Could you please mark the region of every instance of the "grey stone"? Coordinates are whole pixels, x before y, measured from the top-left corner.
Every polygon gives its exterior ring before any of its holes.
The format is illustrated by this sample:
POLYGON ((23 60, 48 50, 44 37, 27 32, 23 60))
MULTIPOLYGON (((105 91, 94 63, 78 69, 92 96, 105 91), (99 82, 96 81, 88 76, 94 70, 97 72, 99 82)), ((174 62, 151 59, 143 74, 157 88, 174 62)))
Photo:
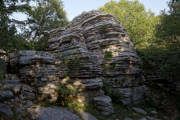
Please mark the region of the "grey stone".
POLYGON ((133 120, 133 119, 129 117, 125 117, 127 118, 124 118, 124 120, 133 120))
POLYGON ((96 117, 95 117, 89 113, 85 112, 79 112, 80 115, 83 120, 97 120, 96 117))
POLYGON ((2 101, 10 99, 14 97, 13 93, 10 91, 0 91, 0 101, 2 101))
POLYGON ((25 106, 28 107, 32 106, 33 102, 29 100, 27 101, 25 106))
POLYGON ((132 108, 135 112, 145 115, 148 113, 146 111, 140 108, 135 107, 132 108))
POLYGON ((97 96, 99 97, 95 97, 93 100, 96 108, 101 111, 104 115, 109 115, 113 113, 113 108, 111 98, 108 96, 97 96))
POLYGON ((152 113, 150 114, 157 114, 158 112, 154 110, 150 112, 152 113))
POLYGON ((29 109, 33 118, 33 119, 40 120, 80 120, 80 118, 73 113, 68 110, 68 109, 60 107, 43 107, 37 106, 34 108, 29 109))
POLYGON ((145 118, 140 118, 142 119, 138 119, 141 120, 148 120, 145 118))
POLYGON ((14 94, 16 94, 20 93, 20 89, 21 91, 22 84, 11 84, 13 83, 9 84, 11 83, 7 83, 3 85, 4 90, 5 89, 8 89, 12 91, 13 91, 14 94))
POLYGON ((5 116, 12 117, 13 115, 13 113, 11 109, 8 105, 2 104, 0 104, 0 114, 7 115, 5 116))
POLYGON ((117 88, 112 91, 112 93, 119 95, 120 99, 121 97, 120 101, 124 104, 135 103, 140 103, 144 98, 145 100, 146 90, 146 86, 140 86, 136 87, 122 88, 117 88))
MULTIPOLYGON (((136 103, 141 102, 144 98, 145 89, 141 89, 144 81, 141 78, 141 68, 140 70, 141 61, 137 54, 133 44, 130 39, 126 31, 120 24, 117 18, 109 14, 104 13, 99 11, 91 11, 89 12, 85 12, 78 16, 74 18, 68 26, 63 29, 58 28, 50 31, 49 50, 53 51, 55 58, 63 58, 67 61, 72 61, 79 64, 75 65, 70 64, 66 66, 63 64, 63 60, 60 60, 59 70, 57 71, 62 71, 60 74, 63 79, 67 75, 73 78, 81 78, 81 85, 88 89, 87 91, 88 95, 92 89, 99 91, 103 86, 107 95, 119 98, 119 95, 120 94, 113 94, 112 96, 112 91, 117 91, 120 93, 127 94, 121 89, 128 88, 129 95, 124 98, 120 98, 127 103, 136 103), (112 54, 109 60, 106 59, 108 51, 111 55, 112 54), (135 93, 132 93, 132 88, 135 93), (66 68, 64 71, 62 68, 66 68), (88 77, 89 81, 87 82, 88 77)), ((89 96, 85 99, 89 99, 91 100, 93 96, 89 96)), ((73 81, 76 82, 76 80, 73 81)))
POLYGON ((147 118, 146 116, 147 120, 161 120, 153 117, 147 116, 147 118))
POLYGON ((31 87, 27 85, 23 85, 21 91, 20 95, 21 99, 28 100, 34 100, 36 97, 34 92, 35 92, 34 88, 31 87))
POLYGON ((13 67, 14 66, 17 64, 22 65, 26 65, 33 64, 37 62, 48 63, 54 63, 54 59, 51 55, 51 54, 47 52, 35 51, 28 50, 24 51, 19 51, 15 53, 11 53, 10 56, 10 63, 13 67))

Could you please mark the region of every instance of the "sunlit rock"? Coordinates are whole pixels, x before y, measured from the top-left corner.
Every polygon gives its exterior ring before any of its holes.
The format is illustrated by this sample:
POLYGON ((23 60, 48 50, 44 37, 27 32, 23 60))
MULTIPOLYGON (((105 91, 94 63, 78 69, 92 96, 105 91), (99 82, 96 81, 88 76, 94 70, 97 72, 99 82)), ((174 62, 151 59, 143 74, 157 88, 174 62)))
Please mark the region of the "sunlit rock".
MULTIPOLYGON (((141 102, 144 98, 146 92, 146 88, 143 84, 143 80, 141 76, 141 71, 140 64, 141 66, 141 61, 136 52, 135 48, 126 31, 120 24, 118 20, 114 16, 97 11, 91 11, 89 12, 85 12, 73 19, 71 23, 65 28, 61 29, 56 29, 52 30, 50 34, 49 45, 49 50, 51 50, 59 62, 59 74, 62 79, 67 76, 71 77, 74 81, 74 82, 82 85, 86 88, 90 88, 89 86, 96 85, 92 88, 97 88, 101 89, 103 84, 103 88, 106 94, 112 97, 115 101, 119 102, 123 102, 124 104, 141 102), (101 84, 97 84, 98 80, 102 80, 104 82, 101 84), (76 81, 78 77, 82 81, 76 81), (90 82, 85 82, 88 78, 90 82)), ((87 91, 89 95, 92 90, 87 91)))

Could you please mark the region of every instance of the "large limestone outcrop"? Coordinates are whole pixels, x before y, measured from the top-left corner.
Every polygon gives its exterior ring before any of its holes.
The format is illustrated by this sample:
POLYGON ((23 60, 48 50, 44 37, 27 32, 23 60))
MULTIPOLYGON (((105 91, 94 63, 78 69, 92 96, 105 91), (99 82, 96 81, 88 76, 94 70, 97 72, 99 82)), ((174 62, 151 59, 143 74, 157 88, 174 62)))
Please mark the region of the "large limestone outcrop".
MULTIPOLYGON (((33 104, 36 104, 40 100, 52 102, 56 102, 58 98, 61 86, 75 90, 78 101, 83 103, 86 102, 90 102, 94 104, 98 110, 102 111, 103 115, 110 115, 113 111, 112 100, 126 104, 131 103, 137 103, 144 99, 146 88, 143 83, 140 66, 141 62, 135 51, 133 43, 131 42, 125 29, 120 24, 118 20, 114 16, 97 11, 89 11, 91 12, 86 12, 77 17, 65 28, 60 28, 50 31, 49 46, 49 51, 17 51, 9 55, 8 66, 8 72, 13 73, 6 75, 7 79, 0 82, 0 87, 4 89, 0 91, 0 103, 1 104, 0 112, 5 108, 4 110, 10 111, 14 114, 11 108, 22 112, 31 109, 33 113, 33 104), (9 99, 6 101, 3 99, 9 99)), ((43 120, 46 116, 45 112, 54 111, 54 114, 62 108, 49 108, 39 107, 39 113, 34 113, 39 115, 43 120)), ((58 117, 51 115, 47 114, 48 117, 58 117)), ((20 113, 18 111, 15 115, 20 113)), ((6 113, 8 112, 4 111, 2 112, 6 113)))
POLYGON ((141 62, 135 51, 133 43, 131 42, 125 29, 121 26, 119 22, 114 16, 97 11, 91 11, 89 12, 85 12, 73 19, 70 25, 63 29, 55 29, 50 32, 49 46, 50 50, 54 53, 54 55, 59 61, 59 74, 61 78, 68 76, 74 79, 74 83, 80 83, 75 85, 80 85, 86 88, 83 96, 89 96, 85 98, 92 99, 95 97, 103 96, 102 87, 105 91, 107 95, 111 96, 114 100, 118 100, 126 104, 132 102, 138 103, 143 99, 145 92, 146 87, 143 84, 143 80, 141 77, 141 71, 140 66, 141 62))

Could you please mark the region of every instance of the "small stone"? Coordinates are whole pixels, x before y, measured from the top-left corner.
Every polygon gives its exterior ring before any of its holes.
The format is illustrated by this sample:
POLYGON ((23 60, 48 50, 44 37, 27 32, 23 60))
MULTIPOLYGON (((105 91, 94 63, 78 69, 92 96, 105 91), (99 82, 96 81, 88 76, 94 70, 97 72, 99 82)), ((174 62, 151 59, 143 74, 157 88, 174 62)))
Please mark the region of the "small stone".
POLYGON ((89 113, 85 112, 79 112, 80 115, 83 120, 97 120, 94 116, 89 113))
POLYGON ((138 119, 141 120, 148 120, 145 118, 140 118, 142 119, 138 119))
POLYGON ((0 104, 0 113, 1 113, 9 117, 12 117, 13 115, 13 113, 11 109, 8 105, 2 104, 0 104))
POLYGON ((127 117, 125 118, 123 119, 125 120, 134 120, 131 118, 127 117))
POLYGON ((153 117, 147 116, 147 118, 146 116, 147 120, 161 120, 153 117))
POLYGON ((96 97, 93 99, 97 109, 101 111, 103 113, 101 114, 108 115, 109 115, 113 113, 113 109, 112 102, 111 98, 108 96, 100 96, 96 97))
POLYGON ((135 107, 131 108, 138 113, 145 115, 148 113, 144 110, 140 108, 135 107))
POLYGON ((151 111, 151 114, 157 114, 159 112, 155 111, 151 111))

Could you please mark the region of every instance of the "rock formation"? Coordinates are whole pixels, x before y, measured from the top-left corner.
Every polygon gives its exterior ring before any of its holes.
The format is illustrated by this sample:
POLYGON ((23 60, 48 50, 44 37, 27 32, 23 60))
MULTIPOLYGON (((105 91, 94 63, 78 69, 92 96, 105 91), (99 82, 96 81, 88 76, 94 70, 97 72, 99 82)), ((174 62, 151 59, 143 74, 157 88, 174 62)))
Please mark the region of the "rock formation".
MULTIPOLYGON (((141 68, 140 70, 141 61, 137 55, 133 44, 130 40, 126 31, 120 24, 118 20, 114 16, 96 11, 92 11, 83 13, 74 19, 67 27, 55 29, 50 31, 49 46, 49 51, 19 51, 9 54, 9 67, 11 74, 6 75, 6 80, 0 82, 0 87, 4 88, 0 92, 0 113, 9 114, 13 115, 14 114, 11 108, 15 107, 16 111, 28 111, 29 115, 38 109, 40 110, 37 117, 33 115, 35 118, 42 119, 47 116, 42 114, 52 110, 52 114, 56 114, 56 111, 63 113, 61 108, 53 107, 47 108, 41 107, 37 108, 32 106, 40 101, 56 102, 58 100, 59 92, 58 93, 60 87, 65 86, 68 88, 72 88, 78 92, 76 96, 79 102, 86 103, 93 103, 97 109, 107 116, 113 112, 112 100, 116 102, 121 102, 125 104, 141 102, 144 98, 146 90, 141 74, 141 68), (3 100, 8 99, 7 102, 3 100)), ((51 115, 47 114, 48 117, 54 117, 51 115)), ((65 115, 62 119, 68 117, 65 115)), ((66 112, 68 115, 72 113, 66 112)), ((72 118, 73 120, 77 118, 72 118)))
POLYGON ((92 97, 103 95, 101 91, 102 85, 106 93, 106 94, 126 104, 133 102, 136 103, 141 101, 144 97, 146 88, 143 84, 143 80, 141 77, 141 71, 140 66, 141 62, 135 51, 133 43, 131 42, 125 29, 121 26, 119 22, 114 16, 96 11, 92 11, 83 13, 79 16, 73 19, 70 25, 63 29, 55 29, 50 32, 49 46, 50 50, 54 53, 55 57, 61 61, 61 63, 65 63, 62 61, 69 61, 66 70, 68 71, 63 71, 63 75, 67 75, 74 79, 74 78, 78 78, 84 86, 88 87, 91 93, 93 89, 97 89, 95 93, 92 97))
MULTIPOLYGON (((50 53, 41 51, 21 51, 14 53, 10 54, 10 66, 12 71, 11 72, 18 74, 22 82, 26 84, 31 86, 33 89, 34 90, 30 90, 35 92, 38 94, 43 95, 41 96, 42 98, 40 99, 49 99, 49 101, 56 101, 57 99, 56 87, 55 85, 58 80, 59 80, 56 74, 56 69, 55 62, 54 58, 50 53)), ((38 96, 32 95, 30 95, 36 97, 38 96)))

